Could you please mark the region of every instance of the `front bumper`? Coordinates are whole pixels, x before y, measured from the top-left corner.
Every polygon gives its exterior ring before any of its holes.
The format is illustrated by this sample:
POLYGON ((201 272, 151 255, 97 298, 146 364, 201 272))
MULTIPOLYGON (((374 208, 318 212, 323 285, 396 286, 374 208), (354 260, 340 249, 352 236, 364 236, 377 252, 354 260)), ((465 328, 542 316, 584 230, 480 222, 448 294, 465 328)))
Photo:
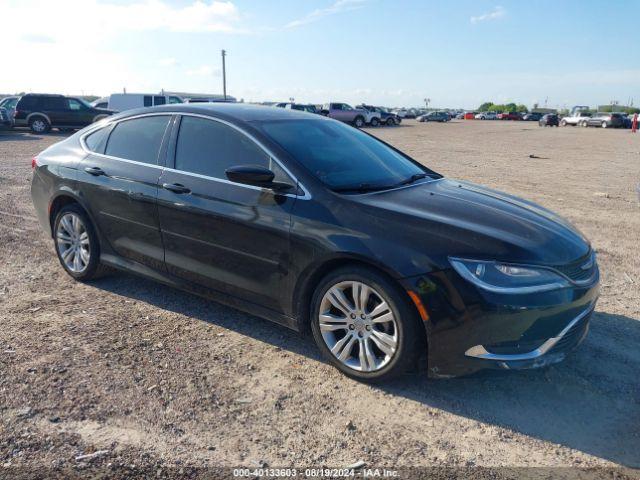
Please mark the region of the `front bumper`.
POLYGON ((559 362, 586 337, 590 320, 599 294, 599 275, 588 285, 523 295, 505 295, 480 290, 463 279, 452 269, 403 280, 405 289, 416 293, 427 310, 428 318, 424 323, 428 345, 428 367, 430 376, 445 377, 464 375, 487 369, 519 369, 536 368, 559 362))

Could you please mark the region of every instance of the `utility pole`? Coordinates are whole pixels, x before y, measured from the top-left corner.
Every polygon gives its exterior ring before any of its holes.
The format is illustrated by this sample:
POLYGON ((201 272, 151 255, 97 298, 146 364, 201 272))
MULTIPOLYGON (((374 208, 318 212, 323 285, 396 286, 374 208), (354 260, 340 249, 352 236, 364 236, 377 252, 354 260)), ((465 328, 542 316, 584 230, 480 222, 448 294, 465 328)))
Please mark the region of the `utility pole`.
POLYGON ((226 52, 224 49, 221 51, 222 59, 222 66, 223 86, 223 91, 224 99, 225 103, 227 101, 226 86, 226 73, 225 62, 226 52))

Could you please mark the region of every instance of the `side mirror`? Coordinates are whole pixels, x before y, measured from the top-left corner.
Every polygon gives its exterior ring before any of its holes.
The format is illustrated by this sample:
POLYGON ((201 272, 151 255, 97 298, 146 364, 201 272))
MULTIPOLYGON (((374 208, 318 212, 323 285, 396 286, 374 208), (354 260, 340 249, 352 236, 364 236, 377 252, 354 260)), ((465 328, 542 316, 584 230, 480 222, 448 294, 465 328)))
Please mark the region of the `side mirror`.
POLYGON ((228 168, 225 172, 228 179, 233 182, 265 188, 271 189, 277 191, 282 191, 294 188, 292 185, 280 182, 274 182, 275 173, 265 167, 246 165, 244 166, 235 166, 228 168))

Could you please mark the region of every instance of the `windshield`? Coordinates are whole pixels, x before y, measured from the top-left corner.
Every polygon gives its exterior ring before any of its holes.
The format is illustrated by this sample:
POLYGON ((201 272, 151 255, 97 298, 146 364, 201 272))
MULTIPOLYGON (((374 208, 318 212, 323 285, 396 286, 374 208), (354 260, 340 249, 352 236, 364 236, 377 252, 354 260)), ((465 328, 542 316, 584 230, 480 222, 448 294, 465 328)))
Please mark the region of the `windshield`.
POLYGON ((374 138, 354 128, 338 122, 323 120, 282 120, 280 121, 266 121, 258 124, 259 128, 330 188, 343 190, 348 189, 361 190, 393 187, 400 183, 410 181, 412 177, 429 172, 374 138))

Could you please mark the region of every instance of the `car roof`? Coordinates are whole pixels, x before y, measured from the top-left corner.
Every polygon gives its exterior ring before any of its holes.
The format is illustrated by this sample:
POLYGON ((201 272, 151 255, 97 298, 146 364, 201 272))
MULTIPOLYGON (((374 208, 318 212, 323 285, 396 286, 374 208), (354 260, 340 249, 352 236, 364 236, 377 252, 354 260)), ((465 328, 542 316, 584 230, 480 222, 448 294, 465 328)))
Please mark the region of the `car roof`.
POLYGON ((320 119, 325 118, 318 116, 311 117, 309 113, 293 109, 273 108, 268 106, 231 103, 198 103, 192 104, 177 104, 143 108, 132 110, 128 110, 117 116, 117 118, 125 118, 131 116, 155 112, 190 113, 216 117, 226 120, 248 122, 259 121, 282 120, 307 119, 313 118, 320 119))

